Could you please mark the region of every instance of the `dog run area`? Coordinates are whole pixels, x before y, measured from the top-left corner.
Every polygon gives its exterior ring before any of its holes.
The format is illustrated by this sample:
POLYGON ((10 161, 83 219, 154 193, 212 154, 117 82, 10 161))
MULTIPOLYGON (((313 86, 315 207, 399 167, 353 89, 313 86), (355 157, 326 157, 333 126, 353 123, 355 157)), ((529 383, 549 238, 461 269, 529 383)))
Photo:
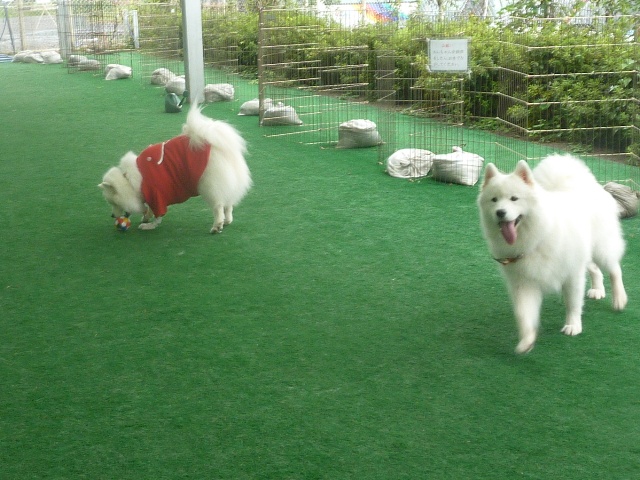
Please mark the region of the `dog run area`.
POLYGON ((91 74, 71 74, 61 65, 0 64, 0 86, 5 94, 0 106, 0 197, 3 228, 0 279, 0 465, 5 479, 45 478, 388 479, 537 479, 634 478, 639 470, 640 364, 639 354, 640 220, 636 217, 622 221, 628 249, 622 265, 630 304, 621 314, 612 310, 609 298, 584 303, 584 333, 572 339, 561 334, 565 311, 559 296, 549 296, 543 305, 541 333, 535 350, 524 357, 513 354, 517 333, 506 288, 481 236, 475 202, 479 189, 432 180, 408 181, 387 176, 375 148, 345 149, 298 144, 286 136, 267 136, 255 117, 237 115, 240 104, 257 96, 256 83, 238 81, 235 100, 207 105, 204 114, 233 124, 247 140, 254 187, 234 212, 235 221, 219 235, 209 235, 210 211, 199 198, 171 207, 160 229, 117 232, 97 185, 105 171, 125 153, 178 135, 187 112, 164 114, 164 89, 129 80, 107 81, 91 74))

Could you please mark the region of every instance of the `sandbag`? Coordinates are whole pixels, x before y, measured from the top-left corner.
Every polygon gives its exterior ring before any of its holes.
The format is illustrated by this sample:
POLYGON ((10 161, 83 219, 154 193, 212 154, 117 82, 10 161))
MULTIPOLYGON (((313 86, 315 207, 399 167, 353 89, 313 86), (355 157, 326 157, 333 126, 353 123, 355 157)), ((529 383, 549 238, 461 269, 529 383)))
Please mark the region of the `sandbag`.
POLYGON ((79 70, 84 71, 90 71, 99 70, 100 68, 100 63, 98 60, 94 59, 84 59, 86 60, 81 60, 77 65, 79 70))
POLYGON ((234 89, 233 85, 224 83, 222 84, 207 84, 204 89, 205 102, 210 103, 222 101, 232 101, 234 98, 234 89))
POLYGON ((382 140, 377 130, 376 124, 370 120, 362 119, 355 119, 343 123, 339 125, 339 139, 336 148, 342 149, 371 147, 381 144, 382 140))
POLYGON ((186 79, 182 76, 177 76, 167 81, 165 85, 165 89, 167 93, 174 93, 179 96, 183 95, 186 88, 186 79))
POLYGON ((407 148, 398 150, 388 157, 386 161, 386 171, 390 176, 407 179, 426 177, 431 170, 434 154, 428 150, 412 148, 407 148))
POLYGON ((116 64, 108 64, 105 69, 105 80, 113 80, 130 78, 132 75, 132 68, 128 66, 116 64))
POLYGON ((68 58, 67 62, 69 66, 78 66, 80 63, 88 60, 86 56, 80 55, 70 55, 68 58))
POLYGON ((639 209, 640 199, 639 201, 640 193, 633 190, 630 187, 613 182, 609 182, 604 185, 604 189, 610 193, 618 203, 618 210, 620 218, 628 218, 637 215, 639 209))
POLYGON ((34 52, 27 55, 25 55, 22 61, 25 63, 44 63, 44 59, 42 55, 38 52, 34 52))
MULTIPOLYGON (((255 116, 259 115, 259 100, 260 99, 256 98, 245 102, 241 105, 238 115, 245 116, 255 116)), ((264 109, 265 111, 273 107, 273 101, 269 98, 265 98, 263 104, 264 102, 264 109)))
POLYGON ((262 122, 261 125, 265 126, 275 126, 298 125, 302 125, 303 123, 298 116, 294 108, 290 106, 285 106, 280 102, 276 105, 264 111, 262 122))
POLYGON ((27 50, 16 53, 13 57, 12 62, 17 63, 26 63, 25 60, 26 57, 34 53, 34 52, 30 50, 27 50))
POLYGON ((58 52, 54 51, 46 51, 41 53, 42 57, 45 64, 58 64, 63 63, 63 60, 61 56, 58 52))
POLYGON ((168 82, 177 76, 167 68, 158 68, 152 72, 150 83, 156 85, 165 86, 168 82))
POLYGON ((453 147, 453 152, 449 154, 435 155, 433 161, 431 172, 433 178, 439 181, 471 186, 476 184, 478 180, 483 166, 484 160, 481 156, 468 152, 463 151, 460 147, 453 147))

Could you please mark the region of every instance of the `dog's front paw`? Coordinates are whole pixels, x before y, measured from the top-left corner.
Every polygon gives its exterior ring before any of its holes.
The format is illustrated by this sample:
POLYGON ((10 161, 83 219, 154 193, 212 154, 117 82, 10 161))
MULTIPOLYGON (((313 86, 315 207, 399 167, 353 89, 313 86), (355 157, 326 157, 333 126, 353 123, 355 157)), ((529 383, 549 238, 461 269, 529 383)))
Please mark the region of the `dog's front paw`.
POLYGON ((221 233, 223 229, 223 225, 221 224, 219 225, 215 225, 211 228, 210 233, 213 234, 221 233))
POLYGON ((587 294, 588 298, 599 300, 605 298, 606 294, 604 288, 600 289, 601 288, 592 288, 588 290, 587 294))
POLYGON ((519 342, 514 351, 518 354, 525 354, 530 352, 534 348, 535 342, 535 335, 528 335, 523 338, 519 342))
POLYGON ((613 309, 617 311, 621 311, 625 308, 628 301, 627 295, 625 291, 623 289, 622 292, 618 292, 614 295, 613 300, 613 309))
POLYGON ((566 324, 561 330, 562 333, 569 336, 574 336, 578 335, 582 333, 582 325, 574 324, 566 324))
POLYGON ((141 230, 152 230, 156 228, 157 226, 157 224, 153 222, 148 222, 150 223, 142 223, 137 227, 141 230))

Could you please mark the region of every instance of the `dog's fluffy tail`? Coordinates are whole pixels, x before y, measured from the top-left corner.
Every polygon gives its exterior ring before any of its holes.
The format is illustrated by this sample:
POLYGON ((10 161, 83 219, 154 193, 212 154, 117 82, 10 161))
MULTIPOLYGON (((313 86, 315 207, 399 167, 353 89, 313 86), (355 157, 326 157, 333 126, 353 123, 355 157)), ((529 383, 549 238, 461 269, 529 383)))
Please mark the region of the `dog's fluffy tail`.
POLYGON ((543 159, 534 171, 536 181, 546 189, 552 191, 570 191, 578 188, 583 189, 586 187, 598 187, 597 181, 594 176, 584 162, 570 155, 553 154, 543 159))
POLYGON ((200 148, 206 144, 210 144, 213 148, 225 152, 236 152, 246 153, 246 142, 238 132, 230 125, 224 122, 214 120, 205 116, 201 112, 202 108, 196 104, 193 104, 188 113, 186 122, 183 126, 182 133, 190 138, 190 144, 196 149, 200 148))
POLYGON ((203 115, 198 105, 193 105, 189 111, 186 122, 183 127, 183 133, 190 138, 190 145, 197 149, 207 144, 211 145, 210 159, 207 168, 211 175, 203 175, 198 189, 214 192, 211 197, 216 202, 222 205, 236 205, 252 186, 251 174, 244 158, 246 151, 246 142, 238 132, 230 125, 222 121, 213 120, 203 115))

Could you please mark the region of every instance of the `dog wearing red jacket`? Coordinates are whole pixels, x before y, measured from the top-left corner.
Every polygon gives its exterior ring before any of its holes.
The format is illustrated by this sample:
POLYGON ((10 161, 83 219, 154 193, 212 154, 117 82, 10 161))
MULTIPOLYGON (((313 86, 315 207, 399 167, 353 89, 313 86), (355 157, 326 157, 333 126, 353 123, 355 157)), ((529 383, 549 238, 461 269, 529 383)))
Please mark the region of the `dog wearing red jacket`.
POLYGON ((145 230, 155 229, 162 221, 169 205, 185 202, 191 197, 202 196, 212 210, 214 219, 211 233, 218 233, 233 220, 233 209, 242 199, 252 186, 251 174, 245 160, 246 143, 239 133, 227 123, 213 120, 203 115, 199 106, 193 106, 190 110, 180 136, 147 147, 139 156, 130 151, 123 156, 118 166, 108 170, 99 185, 107 202, 112 204, 112 217, 128 216, 135 212, 144 215, 139 228, 145 230))

